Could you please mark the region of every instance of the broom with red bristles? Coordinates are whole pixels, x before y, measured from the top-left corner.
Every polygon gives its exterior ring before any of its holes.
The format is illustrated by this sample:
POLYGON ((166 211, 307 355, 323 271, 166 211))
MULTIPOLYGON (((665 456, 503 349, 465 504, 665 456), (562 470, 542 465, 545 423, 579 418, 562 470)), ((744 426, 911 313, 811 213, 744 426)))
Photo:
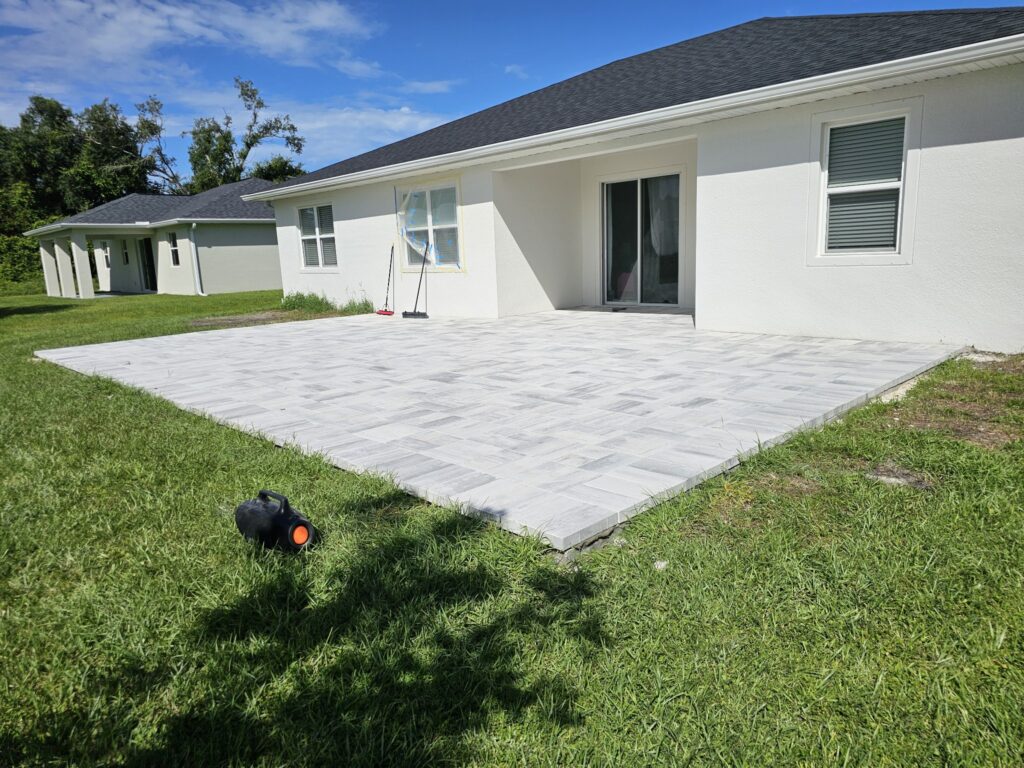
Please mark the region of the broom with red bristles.
POLYGON ((376 311, 376 314, 384 316, 393 316, 395 311, 390 308, 391 287, 394 262, 394 243, 391 247, 387 285, 385 295, 385 301, 384 306, 376 311))

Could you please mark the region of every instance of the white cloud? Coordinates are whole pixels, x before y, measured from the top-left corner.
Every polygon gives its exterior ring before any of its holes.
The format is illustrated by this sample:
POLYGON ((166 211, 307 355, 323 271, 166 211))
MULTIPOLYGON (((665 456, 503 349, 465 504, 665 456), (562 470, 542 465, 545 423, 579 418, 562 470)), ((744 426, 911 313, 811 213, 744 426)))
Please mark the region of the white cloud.
POLYGON ((352 78, 365 79, 378 77, 384 73, 377 62, 369 62, 346 55, 336 61, 334 65, 336 69, 352 78))
MULTIPOLYGON (((311 170, 438 125, 449 117, 409 106, 400 94, 444 93, 459 81, 407 81, 356 53, 356 44, 381 32, 381 26, 353 10, 351 4, 334 0, 255 0, 184 0, 0 0, 0 27, 8 28, 0 36, 0 122, 14 125, 32 93, 45 93, 78 108, 109 95, 131 115, 133 103, 153 92, 163 98, 166 135, 172 150, 187 173, 187 141, 178 138, 198 116, 231 114, 240 119, 238 97, 227 76, 202 72, 191 63, 188 47, 208 46, 222 51, 258 55, 286 65, 328 68, 357 80, 388 79, 375 92, 363 91, 345 100, 317 97, 317 102, 282 98, 271 89, 261 88, 273 112, 288 113, 307 142, 305 152, 296 158, 311 170)), ((279 144, 262 145, 253 155, 256 160, 286 150, 279 144)))
MULTIPOLYGON (((352 106, 286 103, 280 107, 290 114, 299 131, 307 140, 306 150, 298 158, 308 170, 312 170, 428 129, 446 121, 448 117, 440 114, 419 111, 407 106, 398 108, 381 108, 366 104, 352 106)), ((266 154, 273 154, 274 148, 266 147, 266 154)))
MULTIPOLYGON (((146 85, 151 89, 192 72, 185 47, 208 46, 256 55, 294 66, 322 66, 322 52, 346 41, 367 39, 381 28, 337 0, 292 0, 288 2, 219 0, 0 0, 0 25, 14 29, 0 43, 0 68, 9 89, 30 92, 28 80, 43 79, 69 84, 146 85)), ((347 56, 353 62, 350 69, 361 77, 375 66, 347 56)))
POLYGON ((456 86, 463 82, 462 80, 454 79, 452 80, 440 80, 426 81, 410 80, 405 82, 398 90, 403 93, 414 94, 430 94, 449 93, 456 86))
POLYGON ((504 73, 522 79, 527 79, 528 75, 525 66, 518 64, 509 64, 504 67, 504 73))

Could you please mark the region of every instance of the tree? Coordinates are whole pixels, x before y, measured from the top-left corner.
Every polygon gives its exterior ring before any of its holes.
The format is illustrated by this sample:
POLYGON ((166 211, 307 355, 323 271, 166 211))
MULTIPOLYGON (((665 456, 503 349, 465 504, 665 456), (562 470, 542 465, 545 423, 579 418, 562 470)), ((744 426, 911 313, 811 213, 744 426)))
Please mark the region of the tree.
MULTIPOLYGON (((271 139, 280 139, 293 153, 300 154, 305 143, 288 115, 263 116, 267 105, 252 82, 236 76, 235 83, 239 98, 248 117, 241 139, 235 137, 231 115, 226 115, 221 121, 211 117, 197 118, 190 134, 193 140, 188 153, 193 175, 188 187, 193 194, 227 183, 238 181, 247 176, 247 164, 252 150, 271 139)), ((263 172, 289 172, 301 167, 279 156, 256 166, 263 172)))
POLYGON ((176 159, 169 154, 164 143, 163 106, 162 102, 154 96, 150 96, 145 101, 135 105, 138 113, 135 127, 137 148, 151 182, 160 190, 174 194, 185 194, 189 191, 175 168, 176 159))
POLYGON ((7 142, 8 163, 13 181, 23 181, 31 190, 35 205, 41 215, 67 214, 61 177, 66 170, 74 165, 82 149, 83 139, 74 118, 73 112, 58 101, 40 96, 31 96, 28 108, 21 114, 19 125, 7 142))
POLYGON ((81 211, 134 192, 154 191, 147 178, 147 164, 137 145, 136 128, 128 123, 118 106, 105 100, 82 111, 75 120, 82 139, 81 148, 75 163, 61 174, 60 182, 65 208, 71 211, 81 211))
POLYGON ((249 175, 254 178, 258 178, 273 182, 281 182, 301 175, 305 172, 301 163, 294 162, 289 158, 279 154, 275 154, 268 159, 254 164, 249 175))

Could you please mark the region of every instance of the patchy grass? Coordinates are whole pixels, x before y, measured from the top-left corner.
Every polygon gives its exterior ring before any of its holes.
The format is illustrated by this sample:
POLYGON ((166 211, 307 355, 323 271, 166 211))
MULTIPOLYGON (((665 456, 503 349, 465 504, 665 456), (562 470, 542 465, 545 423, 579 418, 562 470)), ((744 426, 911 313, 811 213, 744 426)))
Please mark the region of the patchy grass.
POLYGON ((285 295, 280 304, 284 310, 302 311, 313 314, 338 314, 345 315, 370 313, 374 311, 373 305, 368 299, 352 300, 343 305, 339 305, 333 302, 324 295, 312 293, 293 293, 285 295))
POLYGON ((902 401, 892 414, 893 424, 906 428, 939 431, 984 448, 997 449, 1024 438, 1024 356, 1002 358, 972 365, 964 360, 956 376, 933 377, 923 383, 912 396, 902 401))
POLYGON ((35 297, 0 299, 0 762, 5 764, 149 765, 665 765, 706 764, 1015 765, 1024 761, 1024 445, 1020 439, 980 444, 956 426, 980 420, 976 411, 947 403, 984 403, 983 422, 1019 436, 1023 378, 1018 357, 993 366, 948 362, 897 404, 867 406, 824 430, 805 434, 635 519, 610 547, 584 555, 570 567, 556 566, 538 544, 411 498, 384 480, 339 472, 321 461, 215 424, 141 392, 33 360, 33 349, 186 331, 197 318, 280 311, 279 293, 202 298, 150 296, 80 302, 35 297), (254 550, 233 530, 232 507, 264 485, 281 490, 326 532, 321 548, 296 559, 254 550), (867 475, 885 466, 927 479, 930 489, 880 482, 867 475))

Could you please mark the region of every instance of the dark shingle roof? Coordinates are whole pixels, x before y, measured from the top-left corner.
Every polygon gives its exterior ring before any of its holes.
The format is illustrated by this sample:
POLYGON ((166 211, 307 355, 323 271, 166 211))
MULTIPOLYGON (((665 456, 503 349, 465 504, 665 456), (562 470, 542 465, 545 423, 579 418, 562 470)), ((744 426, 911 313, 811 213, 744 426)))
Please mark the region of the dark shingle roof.
POLYGON ((413 136, 279 184, 281 188, 512 140, 653 110, 1014 35, 1024 33, 1024 8, 1003 8, 775 18, 763 18, 623 59, 413 136))
POLYGON ((273 186, 273 182, 252 178, 222 186, 194 195, 131 194, 61 220, 58 224, 129 224, 164 221, 175 219, 274 219, 273 208, 264 202, 244 202, 240 196, 264 190, 273 186))

